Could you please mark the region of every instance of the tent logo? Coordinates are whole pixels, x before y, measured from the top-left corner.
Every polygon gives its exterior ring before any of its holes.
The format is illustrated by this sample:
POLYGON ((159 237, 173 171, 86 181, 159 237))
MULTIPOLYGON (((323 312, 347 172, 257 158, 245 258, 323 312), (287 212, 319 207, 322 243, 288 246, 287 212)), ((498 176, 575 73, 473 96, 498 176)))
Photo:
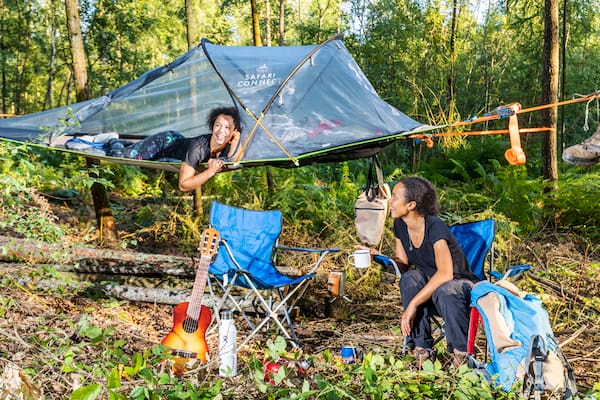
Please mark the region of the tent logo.
POLYGON ((276 73, 272 72, 270 67, 264 64, 255 69, 255 72, 251 73, 246 73, 243 80, 237 81, 237 87, 242 88, 247 87, 268 86, 281 85, 282 79, 277 76, 276 73))

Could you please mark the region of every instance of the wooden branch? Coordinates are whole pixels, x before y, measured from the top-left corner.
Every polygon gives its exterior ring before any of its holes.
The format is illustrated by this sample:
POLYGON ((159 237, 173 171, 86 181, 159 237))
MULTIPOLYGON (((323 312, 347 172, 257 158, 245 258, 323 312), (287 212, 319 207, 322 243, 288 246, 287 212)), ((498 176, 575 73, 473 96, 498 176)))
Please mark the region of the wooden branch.
MULTIPOLYGON (((566 292, 564 288, 556 284, 555 282, 537 275, 531 272, 532 271, 527 271, 526 274, 533 279, 538 282, 548 287, 556 292, 562 296, 567 295, 574 301, 585 305, 585 298, 580 295, 574 293, 570 293, 566 292)), ((597 313, 600 313, 600 310, 586 303, 586 306, 597 313)))
POLYGON ((588 328, 585 325, 580 328, 570 337, 559 344, 559 347, 562 348, 574 340, 584 332, 588 328))

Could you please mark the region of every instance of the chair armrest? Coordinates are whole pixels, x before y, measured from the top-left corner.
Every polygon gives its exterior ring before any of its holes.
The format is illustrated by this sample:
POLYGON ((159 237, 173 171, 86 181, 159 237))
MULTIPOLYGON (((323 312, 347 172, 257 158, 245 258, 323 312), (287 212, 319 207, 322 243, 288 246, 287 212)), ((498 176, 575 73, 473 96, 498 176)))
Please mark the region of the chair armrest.
POLYGON ((523 273, 527 271, 533 267, 532 265, 528 264, 517 264, 519 265, 510 266, 506 269, 505 273, 501 273, 497 271, 491 271, 491 275, 498 280, 506 278, 514 277, 523 273))
POLYGON ((309 253, 316 253, 320 254, 320 255, 316 263, 314 263, 310 270, 307 274, 314 274, 327 255, 334 252, 338 252, 341 250, 338 248, 319 249, 311 248, 306 248, 283 246, 278 245, 274 247, 277 250, 291 251, 295 251, 309 253))
POLYGON ((341 250, 338 248, 316 249, 314 248, 305 248, 295 247, 283 246, 277 245, 279 246, 275 246, 275 249, 280 250, 297 251, 304 252, 321 253, 328 252, 326 253, 333 252, 338 252, 341 250))
POLYGON ((391 266, 394 270, 399 280, 400 278, 401 280, 401 273, 396 262, 390 257, 381 254, 377 254, 373 256, 373 261, 381 265, 387 269, 387 268, 391 266))

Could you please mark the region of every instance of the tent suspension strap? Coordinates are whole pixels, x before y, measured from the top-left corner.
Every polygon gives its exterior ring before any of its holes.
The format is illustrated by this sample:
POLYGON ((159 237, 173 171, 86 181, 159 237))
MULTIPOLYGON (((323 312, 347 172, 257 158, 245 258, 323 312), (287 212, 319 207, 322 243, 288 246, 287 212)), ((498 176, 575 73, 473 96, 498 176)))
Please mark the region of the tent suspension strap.
POLYGON ((600 90, 587 96, 575 99, 568 100, 542 105, 537 106, 521 110, 518 114, 541 110, 542 109, 550 108, 584 101, 588 101, 596 98, 600 98, 600 90))
MULTIPOLYGON (((510 133, 508 129, 500 129, 496 130, 482 130, 478 131, 458 132, 431 133, 413 134, 407 136, 412 139, 427 139, 433 137, 447 137, 470 136, 492 135, 501 134, 505 134, 510 133)), ((548 131, 553 131, 556 129, 548 127, 538 127, 536 128, 520 128, 519 131, 521 133, 534 133, 548 131)))
POLYGON ((489 121, 503 119, 514 115, 526 113, 554 107, 566 105, 568 104, 592 100, 596 98, 600 98, 600 90, 589 95, 579 98, 557 102, 540 105, 524 109, 520 109, 520 104, 518 110, 514 110, 512 107, 515 103, 503 106, 497 107, 493 112, 481 117, 474 117, 464 121, 460 121, 446 125, 446 127, 464 126, 489 121))
POLYGON ((239 154, 234 161, 234 165, 235 164, 239 163, 240 159, 256 130, 259 125, 272 140, 286 155, 293 162, 295 166, 299 166, 299 162, 282 144, 270 131, 262 122, 264 116, 264 112, 260 114, 259 118, 256 118, 254 114, 249 109, 245 108, 246 113, 254 119, 255 123, 251 131, 248 136, 244 142, 241 150, 239 154))

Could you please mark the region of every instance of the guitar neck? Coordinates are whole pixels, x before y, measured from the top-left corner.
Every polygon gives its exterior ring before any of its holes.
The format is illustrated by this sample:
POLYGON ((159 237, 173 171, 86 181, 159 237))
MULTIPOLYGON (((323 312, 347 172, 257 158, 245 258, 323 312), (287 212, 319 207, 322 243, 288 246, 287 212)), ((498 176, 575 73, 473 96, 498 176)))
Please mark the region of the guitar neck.
POLYGON ((195 320, 199 319, 204 291, 206 283, 208 277, 208 273, 211 257, 206 255, 201 255, 198 265, 196 275, 192 292, 187 310, 187 316, 195 320))

